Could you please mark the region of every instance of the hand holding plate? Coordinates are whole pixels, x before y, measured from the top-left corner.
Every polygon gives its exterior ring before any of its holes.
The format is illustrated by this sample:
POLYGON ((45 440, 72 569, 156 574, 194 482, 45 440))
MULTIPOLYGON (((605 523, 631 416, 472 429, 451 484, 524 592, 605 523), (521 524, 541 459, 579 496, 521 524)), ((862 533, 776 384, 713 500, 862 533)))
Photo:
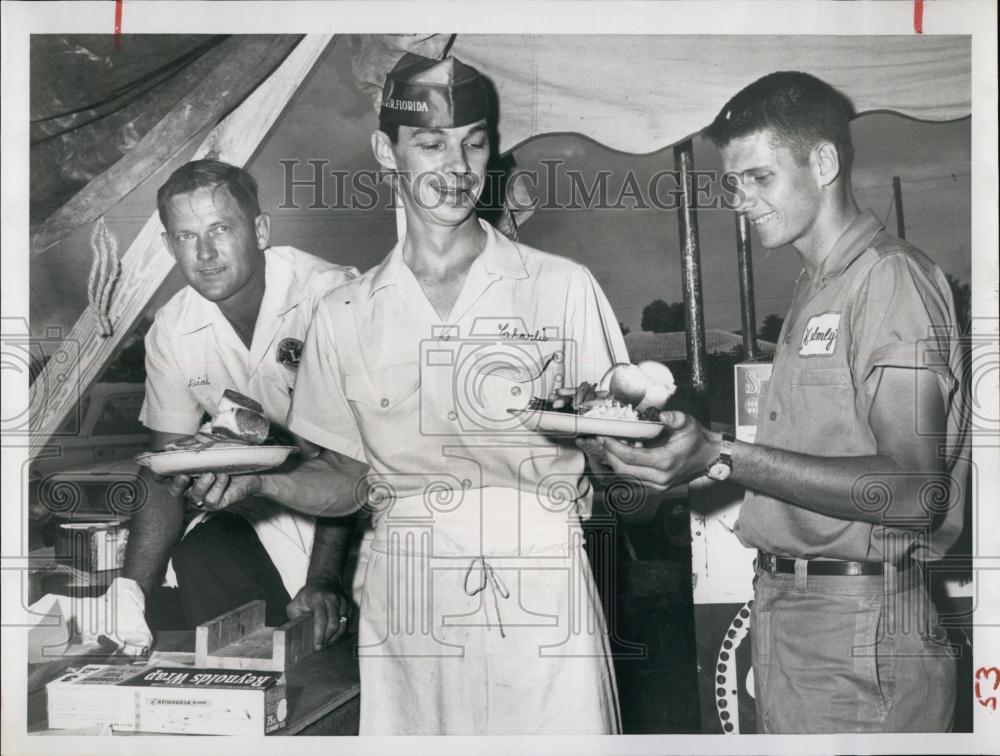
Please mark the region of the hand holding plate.
POLYGON ((199 476, 189 490, 188 494, 199 508, 209 511, 219 511, 239 502, 246 498, 260 493, 262 488, 261 476, 254 474, 231 476, 225 473, 214 473, 208 472, 199 476))
POLYGON ((614 471, 620 474, 637 478, 651 490, 660 492, 704 474, 708 466, 718 455, 720 436, 707 428, 691 416, 680 412, 661 412, 659 419, 670 432, 662 436, 663 442, 657 445, 637 448, 610 437, 602 437, 600 441, 605 453, 605 459, 614 471))

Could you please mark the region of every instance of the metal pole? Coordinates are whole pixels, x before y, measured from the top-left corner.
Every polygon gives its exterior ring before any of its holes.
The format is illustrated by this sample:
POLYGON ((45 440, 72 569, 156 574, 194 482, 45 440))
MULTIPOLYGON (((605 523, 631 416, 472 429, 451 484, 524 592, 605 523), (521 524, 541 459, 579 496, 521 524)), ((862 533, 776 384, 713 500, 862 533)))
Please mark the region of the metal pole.
POLYGON ((756 322, 753 283, 752 256, 749 221, 744 213, 736 213, 737 245, 741 307, 742 333, 744 350, 747 359, 753 359, 758 356, 758 349, 756 333, 756 322))
POLYGON ((694 394, 704 400, 707 390, 706 361, 707 363, 704 325, 697 218, 695 203, 695 194, 691 172, 693 168, 693 145, 690 139, 674 147, 675 167, 679 170, 684 203, 678 208, 678 219, 686 326, 686 341, 691 380, 691 388, 694 394))
POLYGON ((893 181, 894 203, 896 213, 897 227, 897 235, 899 239, 905 240, 905 225, 901 189, 901 182, 899 176, 894 176, 892 180, 893 181))

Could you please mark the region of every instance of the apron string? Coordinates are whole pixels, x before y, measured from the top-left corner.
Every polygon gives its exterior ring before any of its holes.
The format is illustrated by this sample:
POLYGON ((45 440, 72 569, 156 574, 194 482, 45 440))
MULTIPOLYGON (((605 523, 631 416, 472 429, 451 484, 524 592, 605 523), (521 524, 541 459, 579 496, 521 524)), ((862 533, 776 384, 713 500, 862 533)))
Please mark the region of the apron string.
MULTIPOLYGON (((498 627, 502 638, 506 637, 503 628, 499 608, 498 592, 503 599, 509 598, 509 591, 501 578, 495 572, 492 566, 486 562, 484 557, 480 556, 471 561, 465 575, 464 584, 464 589, 467 595, 474 596, 482 591, 489 585, 493 599, 498 622, 498 627), (480 578, 478 586, 470 590, 469 585, 469 579, 478 562, 480 566, 480 578)), ((488 611, 486 611, 487 628, 490 627, 488 611)))

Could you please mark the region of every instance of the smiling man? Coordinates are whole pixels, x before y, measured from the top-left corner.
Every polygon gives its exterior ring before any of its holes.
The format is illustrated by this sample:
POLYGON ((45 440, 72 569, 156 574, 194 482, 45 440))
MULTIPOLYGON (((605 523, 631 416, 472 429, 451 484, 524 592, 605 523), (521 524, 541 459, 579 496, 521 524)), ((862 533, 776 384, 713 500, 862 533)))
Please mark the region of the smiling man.
POLYGON ((373 154, 395 183, 406 216, 406 233, 381 264, 320 301, 304 351, 289 428, 324 450, 287 476, 204 477, 196 487, 211 507, 225 507, 257 492, 306 511, 341 514, 355 508, 359 481, 368 483, 376 525, 363 591, 359 641, 362 734, 609 734, 619 729, 614 672, 600 603, 583 546, 580 516, 588 516, 591 499, 582 453, 571 444, 525 432, 506 412, 555 385, 593 379, 627 356, 617 319, 591 273, 578 264, 511 241, 476 216, 491 146, 487 83, 477 71, 450 57, 439 61, 406 54, 389 75, 383 94, 379 130, 372 135, 373 154), (504 333, 540 334, 529 342, 504 333))
MULTIPOLYGON (((284 425, 295 385, 299 355, 316 299, 356 276, 356 270, 334 265, 293 248, 270 246, 270 217, 259 208, 256 182, 244 169, 214 160, 198 160, 178 168, 158 191, 158 208, 165 230, 162 237, 187 285, 159 310, 146 339, 146 398, 139 418, 151 431, 151 449, 161 451, 169 441, 196 433, 205 413, 215 415, 224 390, 232 389, 259 401, 272 424, 284 425)), ((130 600, 119 603, 141 610, 119 613, 120 635, 132 638, 148 636, 142 615, 145 599, 157 588, 170 557, 186 626, 192 627, 251 600, 264 599, 268 625, 277 625, 312 610, 318 646, 344 634, 350 605, 341 586, 341 573, 352 523, 338 520, 320 521, 314 532, 314 519, 263 500, 247 500, 239 511, 207 516, 199 512, 184 529, 185 496, 192 479, 178 475, 166 485, 150 484, 148 501, 133 517, 122 580, 116 581, 115 591, 130 600)), ((198 508, 200 499, 188 496, 188 501, 198 508)))
POLYGON ((636 450, 611 439, 602 439, 607 462, 619 473, 635 475, 658 491, 698 476, 733 480, 748 488, 736 529, 742 543, 759 550, 751 632, 759 732, 943 731, 950 727, 955 695, 954 659, 923 583, 922 564, 943 556, 961 531, 967 466, 961 384, 961 358, 952 297, 944 275, 926 254, 886 233, 875 214, 859 210, 851 189, 850 103, 828 84, 801 72, 777 72, 748 85, 725 105, 707 132, 739 186, 740 205, 766 249, 791 245, 803 266, 776 350, 772 376, 760 401, 756 444, 743 443, 713 432, 683 413, 667 412, 660 418, 673 430, 662 445, 636 450))

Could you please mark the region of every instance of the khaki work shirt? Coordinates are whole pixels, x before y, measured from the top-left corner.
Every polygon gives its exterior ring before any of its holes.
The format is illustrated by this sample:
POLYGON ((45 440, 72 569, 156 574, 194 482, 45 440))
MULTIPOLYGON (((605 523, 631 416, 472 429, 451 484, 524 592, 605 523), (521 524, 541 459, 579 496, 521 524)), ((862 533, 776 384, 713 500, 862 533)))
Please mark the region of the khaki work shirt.
MULTIPOLYGON (((839 519, 810 511, 752 490, 746 493, 735 531, 745 545, 786 557, 895 562, 912 547, 915 558, 941 557, 961 532, 968 450, 962 431, 962 362, 952 295, 944 274, 923 252, 887 234, 871 211, 863 214, 841 235, 814 282, 803 270, 796 284, 793 302, 780 334, 771 378, 761 399, 755 443, 823 457, 875 455, 878 448, 868 419, 883 367, 930 370, 936 375, 948 414, 947 434, 937 440, 954 478, 950 492, 926 489, 920 498, 931 519, 930 531, 894 517, 891 499, 874 477, 855 483, 856 506, 884 509, 883 524, 839 519)), ((918 417, 916 429, 902 428, 900 432, 923 432, 918 417)))

